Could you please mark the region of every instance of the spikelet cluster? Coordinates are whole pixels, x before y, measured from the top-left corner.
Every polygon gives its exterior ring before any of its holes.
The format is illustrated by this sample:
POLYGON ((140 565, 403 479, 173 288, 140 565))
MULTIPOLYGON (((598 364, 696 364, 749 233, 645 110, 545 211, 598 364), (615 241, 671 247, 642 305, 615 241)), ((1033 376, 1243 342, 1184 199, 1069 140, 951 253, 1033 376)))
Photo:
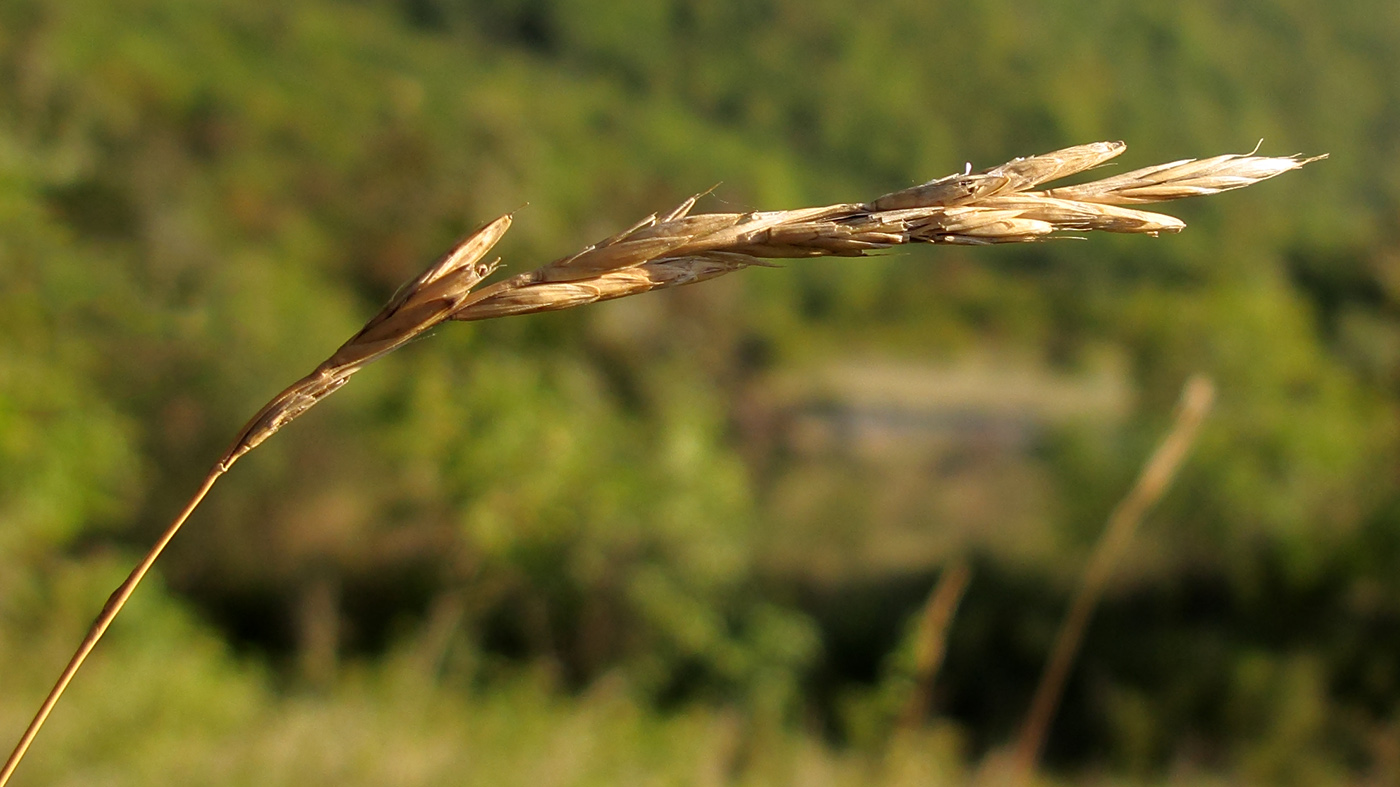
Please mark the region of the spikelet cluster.
POLYGON ((534 270, 488 286, 470 296, 450 318, 467 321, 556 310, 709 279, 773 259, 857 255, 908 243, 985 244, 1037 241, 1061 233, 1100 231, 1154 235, 1181 231, 1185 224, 1173 217, 1128 206, 1213 194, 1246 186, 1315 161, 1311 158, 1230 155, 1158 165, 1075 186, 1039 191, 1035 187, 1097 167, 1126 150, 1123 142, 1097 142, 1017 160, 984 171, 955 174, 860 203, 771 212, 690 214, 698 198, 692 197, 667 214, 648 216, 626 231, 534 270))
POLYGON ((1037 190, 1038 186, 1095 168, 1125 151, 1123 142, 1098 142, 1015 160, 984 171, 955 174, 878 197, 869 202, 767 212, 691 214, 700 194, 666 213, 650 215, 624 231, 547 265, 473 290, 500 262, 480 262, 512 224, 509 213, 487 224, 401 290, 368 324, 315 370, 276 396, 245 426, 219 464, 223 469, 342 385, 363 366, 444 321, 471 321, 562 309, 710 279, 776 259, 833 256, 855 257, 906 243, 987 244, 1038 241, 1057 234, 1100 231, 1154 235, 1181 231, 1181 220, 1130 206, 1212 194, 1243 187, 1300 167, 1315 158, 1232 155, 1177 161, 1059 189, 1037 190))

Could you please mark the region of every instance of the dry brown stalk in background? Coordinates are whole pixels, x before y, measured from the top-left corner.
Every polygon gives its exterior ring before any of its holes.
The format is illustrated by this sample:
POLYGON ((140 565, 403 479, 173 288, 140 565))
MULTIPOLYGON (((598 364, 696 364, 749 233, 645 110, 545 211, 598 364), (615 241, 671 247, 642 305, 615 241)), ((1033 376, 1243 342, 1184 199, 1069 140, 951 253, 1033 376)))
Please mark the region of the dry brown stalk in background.
POLYGON ((785 211, 689 215, 699 197, 692 197, 667 214, 649 216, 626 231, 569 256, 472 292, 473 287, 496 268, 479 262, 510 226, 509 214, 491 222, 410 283, 359 332, 314 371, 283 391, 250 420, 192 497, 123 584, 114 592, 0 772, 0 787, 4 786, 73 676, 163 550, 217 480, 236 460, 342 385, 365 364, 393 350, 445 320, 476 320, 561 309, 709 279, 776 258, 852 256, 907 243, 985 244, 1036 241, 1058 232, 1103 231, 1154 235, 1182 230, 1184 223, 1172 217, 1122 206, 1211 194, 1246 186, 1304 165, 1316 159, 1232 155, 1160 165, 1077 186, 1042 192, 1032 188, 1097 166, 1123 152, 1122 142, 1099 142, 1021 159, 981 172, 956 174, 859 203, 785 211))
POLYGON ((1195 440, 1201 425, 1214 402, 1215 388, 1208 378, 1198 375, 1188 380, 1182 392, 1174 424, 1145 465, 1132 489, 1113 511, 1084 572, 1080 587, 1060 628, 1018 740, 1011 764, 1012 784, 1025 784, 1034 772, 1066 682, 1089 621, 1115 566, 1126 549, 1145 514, 1170 485, 1195 440))
POLYGON ((947 633, 971 577, 971 569, 965 561, 958 561, 944 569, 939 580, 924 606, 915 635, 915 659, 914 672, 915 686, 899 716, 898 728, 913 729, 922 723, 927 716, 932 702, 933 686, 946 654, 947 633))

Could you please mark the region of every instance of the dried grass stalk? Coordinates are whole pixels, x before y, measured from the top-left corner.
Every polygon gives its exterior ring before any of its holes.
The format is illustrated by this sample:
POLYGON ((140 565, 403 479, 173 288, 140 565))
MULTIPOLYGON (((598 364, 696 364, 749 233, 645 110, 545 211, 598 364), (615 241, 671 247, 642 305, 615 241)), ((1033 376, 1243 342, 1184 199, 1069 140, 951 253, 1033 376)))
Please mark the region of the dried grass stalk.
POLYGON ((1028 784, 1034 773, 1076 657, 1094 610, 1102 596, 1114 569, 1126 551, 1146 514, 1168 489, 1191 449, 1215 401, 1215 385, 1209 378, 1198 374, 1188 380, 1182 390, 1173 425, 1143 467, 1133 487, 1113 511, 1084 571, 1079 588, 1059 630, 1016 743, 1007 783, 1013 785, 1028 784))
POLYGON ((1104 231, 1155 235, 1184 228, 1181 220, 1123 206, 1216 193, 1248 185, 1299 167, 1316 159, 1230 155, 1150 167, 1078 186, 1037 192, 1033 187, 1093 168, 1123 152, 1122 142, 1099 142, 1016 160, 982 172, 955 174, 878 197, 870 202, 771 212, 690 214, 700 194, 667 213, 649 216, 625 231, 576 253, 473 292, 473 288, 498 266, 479 262, 511 225, 510 214, 490 222, 421 275, 408 283, 368 324, 311 373, 277 395, 246 424, 193 496, 124 583, 114 592, 0 771, 0 787, 6 784, 65 688, 152 565, 216 481, 235 461, 348 381, 357 370, 447 319, 468 321, 555 310, 706 280, 774 259, 858 255, 907 243, 985 244, 1035 241, 1063 232, 1104 231))
POLYGON ((965 560, 959 560, 944 569, 937 584, 924 604, 916 630, 913 677, 915 685, 897 719, 897 728, 907 730, 915 729, 924 722, 932 705, 934 684, 944 660, 949 629, 971 578, 971 568, 965 560))

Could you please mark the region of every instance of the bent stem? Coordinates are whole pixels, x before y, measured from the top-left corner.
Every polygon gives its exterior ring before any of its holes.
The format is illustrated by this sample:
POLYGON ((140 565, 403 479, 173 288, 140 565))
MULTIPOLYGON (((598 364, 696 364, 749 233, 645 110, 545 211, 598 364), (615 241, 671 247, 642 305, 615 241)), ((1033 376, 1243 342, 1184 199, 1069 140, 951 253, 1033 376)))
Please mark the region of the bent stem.
POLYGON ((1204 420, 1214 403, 1215 387, 1209 378, 1196 374, 1184 385, 1173 426, 1143 468, 1134 486, 1113 511, 1085 570, 1079 590, 1059 631, 1050 657, 1045 667, 1013 755, 1011 784, 1025 784, 1035 770, 1072 666, 1077 655, 1090 619, 1117 564, 1145 515, 1170 486, 1195 441, 1204 420))
POLYGON ((926 719, 932 700, 934 684, 945 657, 948 631, 971 578, 971 570, 966 560, 960 560, 943 570, 942 575, 925 604, 916 634, 915 687, 897 720, 897 727, 903 729, 916 729, 926 719))

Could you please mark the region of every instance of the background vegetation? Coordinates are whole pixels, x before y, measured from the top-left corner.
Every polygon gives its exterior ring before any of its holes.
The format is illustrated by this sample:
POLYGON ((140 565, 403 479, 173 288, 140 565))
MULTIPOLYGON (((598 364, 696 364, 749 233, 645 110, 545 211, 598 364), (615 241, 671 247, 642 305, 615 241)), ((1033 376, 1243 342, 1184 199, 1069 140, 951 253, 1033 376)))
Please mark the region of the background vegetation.
POLYGON ((564 314, 449 327, 386 360, 240 465, 206 503, 70 692, 19 774, 18 784, 831 784, 963 782, 1015 734, 1056 626, 1102 523, 1165 424, 1181 381, 1198 369, 1216 378, 1222 399, 1177 487, 1146 525, 1094 623, 1048 745, 1048 771, 1066 783, 1393 784, 1400 770, 1400 94, 1400 6, 1380 0, 1318 3, 848 3, 831 0, 312 0, 275 4, 225 0, 6 0, 0 7, 0 739, 16 736, 101 602, 252 411, 340 344, 393 290, 480 221, 524 205, 500 252, 516 271, 571 251, 719 181, 707 209, 776 208, 861 199, 959 169, 1097 139, 1127 139, 1126 167, 1231 151, 1332 153, 1330 161, 1246 191, 1173 208, 1191 226, 1181 237, 1069 240, 1020 248, 919 250, 862 261, 810 261, 564 314), (943 567, 961 559, 974 569, 925 726, 897 733, 912 622, 943 567))

